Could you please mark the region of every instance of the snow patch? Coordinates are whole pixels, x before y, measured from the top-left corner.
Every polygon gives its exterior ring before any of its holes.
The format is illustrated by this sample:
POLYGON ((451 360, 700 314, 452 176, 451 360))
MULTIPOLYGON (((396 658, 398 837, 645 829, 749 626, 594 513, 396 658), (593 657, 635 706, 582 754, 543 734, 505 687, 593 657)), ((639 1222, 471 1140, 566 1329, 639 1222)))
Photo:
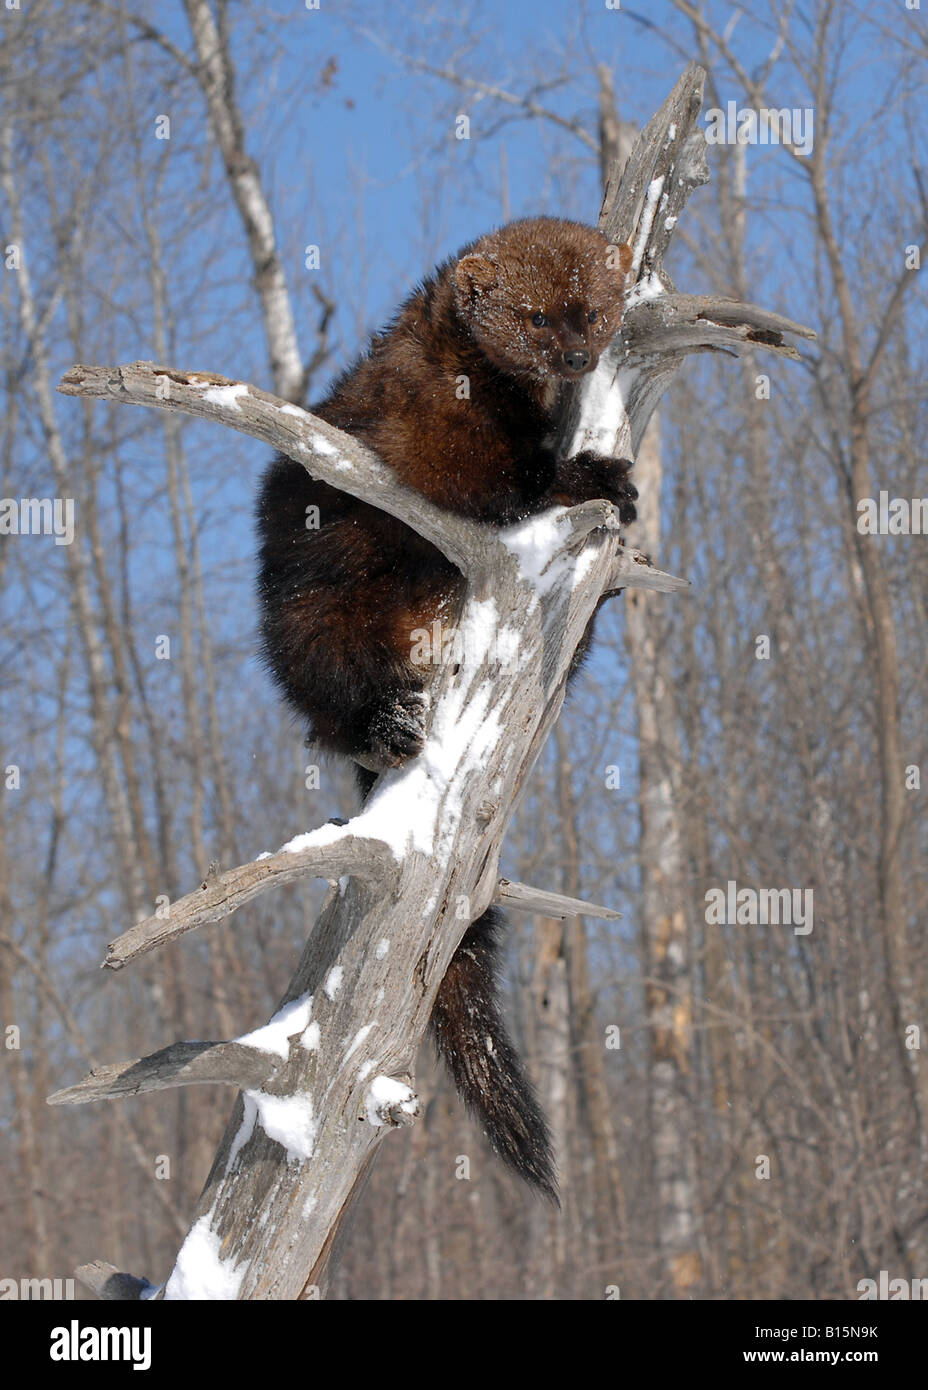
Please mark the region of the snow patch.
POLYGON ((231 1171, 241 1149, 252 1138, 257 1117, 257 1108, 246 1092, 243 1096, 243 1119, 238 1131, 232 1143, 226 1165, 226 1174, 231 1171))
POLYGON ((627 395, 633 379, 631 372, 618 366, 614 353, 607 352, 583 384, 579 421, 568 448, 569 458, 586 450, 612 457, 618 445, 619 437, 627 422, 627 395))
POLYGON ((284 853, 299 853, 307 849, 322 847, 335 843, 344 836, 348 827, 327 823, 313 831, 296 836, 282 846, 279 852, 284 853))
POLYGON ((498 713, 490 711, 491 684, 479 678, 480 669, 494 648, 498 626, 498 611, 493 599, 469 602, 463 614, 458 629, 463 656, 459 678, 435 708, 431 730, 421 754, 404 768, 387 774, 361 814, 351 821, 351 833, 379 838, 388 844, 398 861, 404 858, 410 848, 426 855, 434 854, 437 836, 438 853, 446 853, 453 838, 453 826, 460 813, 460 791, 451 786, 453 778, 461 788, 468 772, 483 767, 501 737, 498 713))
POLYGON ((219 1235, 209 1227, 211 1213, 197 1221, 186 1237, 164 1290, 164 1301, 197 1300, 236 1300, 247 1267, 244 1263, 237 1269, 232 1262, 221 1259, 219 1235))
POLYGON ((649 270, 626 296, 626 309, 644 301, 654 299, 665 293, 665 289, 659 277, 653 270, 649 270))
POLYGON ((402 1112, 411 1115, 418 1114, 418 1099, 410 1087, 394 1078, 378 1074, 370 1084, 365 1099, 365 1110, 367 1122, 375 1127, 382 1127, 386 1121, 386 1112, 391 1109, 398 1109, 402 1112))
POLYGON ((248 1034, 234 1039, 238 1043, 277 1055, 286 1060, 289 1055, 289 1041, 290 1037, 304 1032, 309 1023, 312 1007, 312 996, 308 993, 286 1005, 274 1015, 268 1024, 248 1034))
POLYGON ((440 855, 447 857, 453 843, 453 828, 461 815, 461 792, 467 781, 467 774, 482 769, 498 744, 502 734, 499 712, 491 709, 492 685, 488 680, 477 681, 480 668, 494 649, 499 628, 498 610, 493 599, 468 602, 460 622, 465 660, 459 681, 449 690, 435 711, 431 733, 420 760, 428 771, 430 783, 442 805, 443 821, 438 830, 440 855))
POLYGON ((312 1100, 309 1095, 276 1096, 260 1091, 245 1091, 245 1095, 253 1102, 257 1110, 258 1121, 268 1137, 281 1144, 287 1152, 288 1161, 300 1161, 310 1158, 314 1150, 318 1126, 314 1118, 312 1100))
MULTIPOLYGON (((540 594, 553 589, 567 590, 576 587, 595 559, 595 549, 586 549, 577 557, 558 553, 566 538, 563 528, 557 525, 556 519, 565 509, 557 508, 525 522, 503 534, 501 538, 519 560, 520 578, 532 584, 540 594)), ((573 442, 582 436, 579 426, 573 442)), ((570 454, 581 452, 572 444, 570 454)), ((614 439, 602 452, 610 452, 614 439)), ((596 447, 588 443, 583 448, 596 447)))
POLYGON ((229 407, 240 412, 241 408, 237 403, 239 398, 249 394, 247 384, 237 383, 232 385, 219 387, 213 386, 204 391, 203 400, 222 406, 229 407))
POLYGON ((496 655, 502 667, 507 668, 514 666, 518 662, 521 643, 521 635, 518 629, 506 626, 499 629, 496 638, 496 655))
MULTIPOLYGON (((315 433, 310 438, 310 444, 313 450, 318 454, 322 456, 335 456, 338 452, 337 447, 330 442, 325 436, 319 433, 315 433)), ((347 468, 352 465, 346 464, 347 468)))
POLYGON ((573 575, 573 585, 577 586, 587 574, 594 564, 597 558, 596 552, 594 548, 588 547, 578 556, 573 575))
POLYGON ((324 992, 330 1000, 334 1001, 342 982, 344 972, 342 966, 335 966, 328 973, 324 986, 324 992))
POLYGON ((635 243, 630 274, 636 275, 641 265, 644 252, 651 230, 660 197, 664 186, 665 176, 661 175, 655 178, 650 182, 646 196, 639 229, 639 233, 635 243))
MULTIPOLYGON (((567 510, 562 507, 555 507, 501 531, 500 538, 517 560, 520 579, 543 593, 551 588, 559 576, 551 574, 551 560, 565 540, 563 528, 558 525, 558 519, 567 510)), ((570 454, 578 451, 571 447, 570 454)), ((598 366, 593 376, 599 371, 598 366)))

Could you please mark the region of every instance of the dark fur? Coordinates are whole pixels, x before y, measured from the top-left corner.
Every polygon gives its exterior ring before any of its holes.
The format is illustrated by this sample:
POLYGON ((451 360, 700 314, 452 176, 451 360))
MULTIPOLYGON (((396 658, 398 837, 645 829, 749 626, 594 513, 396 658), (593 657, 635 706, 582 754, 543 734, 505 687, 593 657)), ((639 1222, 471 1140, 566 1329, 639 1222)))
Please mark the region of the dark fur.
MULTIPOLYGON (((604 497, 616 503, 625 522, 633 520, 635 494, 626 462, 586 455, 559 462, 549 443, 562 384, 592 367, 619 327, 627 257, 610 269, 605 238, 591 228, 551 218, 515 222, 471 245, 438 268, 402 305, 392 323, 312 411, 367 444, 402 480, 440 506, 495 526, 505 525, 548 507, 604 497), (531 315, 542 312, 550 323, 537 328, 531 315), (469 382, 469 396, 460 399, 460 378, 469 382)), ((426 731, 425 671, 411 662, 413 630, 453 624, 461 593, 460 574, 434 547, 389 515, 309 477, 302 465, 279 455, 265 476, 258 506, 264 651, 269 669, 291 705, 308 720, 311 739, 378 772, 401 764, 420 751, 426 731), (306 529, 307 507, 320 508, 321 529, 306 529)), ((464 1100, 482 1117, 496 1149, 524 1178, 554 1196, 552 1161, 546 1127, 493 1002, 499 916, 490 912, 469 928, 442 985, 431 1026, 464 1100)))
POLYGON ((516 1173, 556 1201, 556 1184, 552 1150, 546 1122, 518 1054, 505 1029, 498 1004, 498 979, 502 930, 506 920, 500 910, 492 908, 468 928, 452 960, 436 1000, 430 1024, 436 1047, 449 1069, 459 1095, 485 1127, 494 1150, 516 1173))

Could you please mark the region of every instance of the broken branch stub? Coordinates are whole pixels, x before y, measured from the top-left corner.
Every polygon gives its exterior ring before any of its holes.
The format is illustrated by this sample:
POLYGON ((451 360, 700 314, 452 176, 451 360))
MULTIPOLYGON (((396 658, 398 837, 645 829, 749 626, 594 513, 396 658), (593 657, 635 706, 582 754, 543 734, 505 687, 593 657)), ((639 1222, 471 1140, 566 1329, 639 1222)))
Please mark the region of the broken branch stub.
POLYGON ((684 205, 694 189, 709 180, 705 135, 697 123, 702 103, 705 70, 695 64, 689 65, 660 109, 639 135, 622 172, 609 177, 599 219, 599 228, 613 245, 630 244, 633 254, 627 305, 620 334, 601 358, 596 370, 570 391, 558 435, 559 447, 570 455, 586 449, 615 457, 635 456, 648 421, 687 354, 761 346, 793 360, 800 356, 788 337, 815 338, 814 331, 762 308, 721 297, 679 294, 662 264, 684 205))

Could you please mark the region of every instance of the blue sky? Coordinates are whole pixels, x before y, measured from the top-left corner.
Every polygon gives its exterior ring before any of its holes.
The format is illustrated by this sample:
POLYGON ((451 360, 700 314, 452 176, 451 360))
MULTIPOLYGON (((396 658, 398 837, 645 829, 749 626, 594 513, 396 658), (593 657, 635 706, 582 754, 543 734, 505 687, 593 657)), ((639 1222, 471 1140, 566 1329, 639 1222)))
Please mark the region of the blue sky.
MULTIPOLYGON (((407 71, 394 53, 427 54, 430 64, 446 64, 472 77, 523 92, 532 73, 542 81, 567 79, 538 97, 545 106, 596 134, 594 62, 612 67, 621 114, 639 123, 648 118, 696 50, 689 23, 665 0, 611 11, 601 2, 582 5, 557 0, 513 0, 494 6, 432 5, 430 22, 418 22, 421 7, 367 0, 349 5, 322 0, 319 11, 307 11, 300 0, 275 0, 256 9, 266 19, 267 39, 235 42, 239 100, 246 114, 249 150, 259 159, 278 221, 278 236, 300 317, 305 351, 311 349, 312 302, 305 289, 304 245, 321 246, 325 287, 338 292, 341 357, 350 357, 361 344, 360 310, 365 328, 375 328, 419 275, 458 246, 503 219, 504 167, 512 216, 543 211, 594 219, 600 190, 595 159, 579 140, 544 122, 514 120, 487 137, 493 111, 480 96, 457 93, 448 82, 407 71), (458 111, 470 116, 472 141, 455 141, 452 122, 458 111), (319 76, 329 66, 326 89, 318 90, 319 76)), ((791 203, 805 196, 804 181, 780 150, 749 149, 749 191, 767 196, 763 221, 788 240, 792 254, 759 268, 785 309, 796 257, 805 235, 791 203)), ((879 40, 849 19, 841 69, 851 80, 835 131, 828 132, 837 147, 850 140, 872 104, 882 102, 879 40)), ((856 163, 861 188, 885 169, 907 170, 906 109, 891 98, 856 163)), ((749 70, 759 64, 773 43, 768 24, 743 14, 733 31, 731 43, 749 70)), ((809 96, 784 60, 770 85, 777 105, 807 105, 809 96)), ((154 7, 153 15, 180 44, 190 47, 180 4, 154 7)), ((229 254, 247 274, 233 209, 227 208, 229 254)), ((890 5, 886 22, 902 29, 921 24, 921 16, 890 5)), ((709 5, 723 28, 734 12, 729 6, 709 5)), ((743 97, 733 80, 719 94, 722 101, 743 97)), ((802 40, 802 5, 794 28, 802 40)))
MULTIPOLYGON (((617 11, 554 0, 463 7, 439 0, 424 27, 414 20, 426 7, 382 3, 328 4, 311 13, 297 0, 275 0, 270 4, 230 7, 238 94, 245 116, 248 150, 258 159, 271 202, 306 356, 312 352, 315 316, 302 248, 317 242, 323 255, 322 283, 338 300, 336 354, 328 370, 349 360, 407 290, 437 259, 504 218, 501 191, 505 166, 511 216, 543 211, 594 220, 599 204, 599 173, 591 150, 549 122, 514 120, 484 139, 490 107, 439 80, 409 73, 385 45, 452 65, 460 72, 522 93, 529 81, 561 82, 538 95, 547 107, 595 132, 595 62, 612 67, 621 114, 640 124, 652 114, 696 49, 688 25, 667 2, 617 11), (469 114, 474 140, 453 139, 454 117, 469 114), (318 79, 334 57, 336 65, 324 89, 318 79)), ((158 213, 169 254, 178 364, 269 384, 266 348, 240 222, 215 155, 208 169, 213 205, 202 225, 182 225, 187 199, 202 199, 202 162, 208 146, 203 101, 195 91, 184 105, 170 84, 177 74, 162 57, 133 116, 150 169, 167 160, 166 198, 158 213), (153 119, 162 110, 173 114, 176 135, 169 148, 151 138, 153 119), (206 278, 201 271, 204 240, 209 249, 206 278)), ((900 247, 910 235, 895 180, 903 191, 924 138, 912 92, 891 84, 878 37, 851 19, 839 67, 848 77, 831 137, 838 153, 877 109, 876 121, 837 184, 838 231, 852 269, 861 257, 887 285, 900 247), (888 178, 890 197, 878 197, 888 178)), ((187 425, 204 556, 211 574, 211 620, 231 644, 255 651, 251 506, 265 451, 251 441, 199 425, 187 425)), ((138 227, 128 253, 119 245, 133 205, 106 188, 96 211, 84 303, 90 329, 84 360, 130 360, 153 355, 144 246, 138 227)), ((810 247, 806 182, 781 150, 748 150, 749 192, 756 200, 751 295, 760 302, 802 319, 809 309, 810 247)), ((132 566, 142 649, 175 618, 173 585, 158 582, 174 563, 164 542, 167 519, 159 422, 154 415, 98 406, 96 429, 139 433, 122 447, 121 480, 133 501, 148 499, 133 532, 132 566)), ((762 60, 772 40, 757 19, 742 15, 733 32, 732 44, 749 69, 762 60)), ((180 0, 142 7, 186 52, 191 42, 180 0)), ((785 63, 770 86, 776 105, 804 105, 808 95, 785 63)), ((51 254, 38 196, 28 234, 33 264, 51 254)), ((687 207, 687 227, 712 218, 712 191, 698 190, 687 207)), ((695 291, 707 289, 705 271, 685 257, 678 283, 695 291)), ((923 17, 897 5, 884 7, 887 25, 924 25, 923 17)), ((74 440, 81 416, 74 402, 58 400, 59 420, 74 440)), ((57 371, 65 371, 74 355, 63 335, 49 335, 57 371)), ((93 150, 95 113, 91 99, 74 119, 93 150)), ((29 463, 38 490, 46 464, 40 446, 29 463)), ((737 82, 722 82, 720 101, 742 98, 737 82)), ((801 389, 797 367, 776 364, 795 390, 801 389)), ((103 501, 112 503, 117 479, 105 477, 103 501)), ((267 712, 277 699, 265 680, 261 688, 267 712)), ((734 12, 727 6, 711 5, 723 26, 734 12)), ((117 68, 100 81, 119 81, 117 68)))

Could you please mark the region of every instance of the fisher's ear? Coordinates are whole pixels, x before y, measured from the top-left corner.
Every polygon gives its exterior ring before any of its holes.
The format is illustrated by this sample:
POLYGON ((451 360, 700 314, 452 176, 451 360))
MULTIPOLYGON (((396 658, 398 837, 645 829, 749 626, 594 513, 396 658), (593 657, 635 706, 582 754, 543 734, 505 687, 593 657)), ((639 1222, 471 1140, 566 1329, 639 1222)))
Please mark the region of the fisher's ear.
POLYGON ((492 288, 497 284, 497 266, 490 257, 477 253, 472 253, 461 258, 454 269, 455 281, 459 289, 466 295, 492 288))

